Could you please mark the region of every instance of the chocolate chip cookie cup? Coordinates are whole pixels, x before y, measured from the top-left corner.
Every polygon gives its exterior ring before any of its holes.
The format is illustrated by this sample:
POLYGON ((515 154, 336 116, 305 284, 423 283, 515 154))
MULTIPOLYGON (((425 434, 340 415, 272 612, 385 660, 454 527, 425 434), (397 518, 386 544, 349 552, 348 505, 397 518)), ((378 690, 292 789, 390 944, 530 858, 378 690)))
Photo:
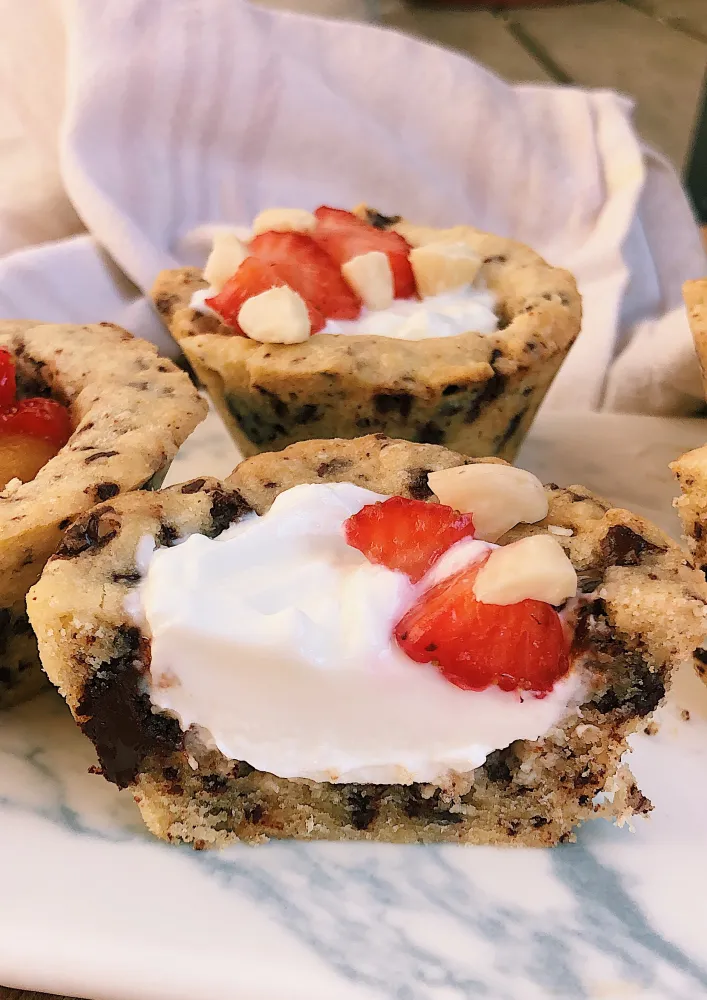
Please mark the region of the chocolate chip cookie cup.
POLYGON ((386 234, 399 234, 407 243, 411 259, 418 253, 415 269, 418 291, 435 291, 435 282, 428 280, 441 259, 447 269, 458 265, 457 257, 466 251, 479 262, 475 283, 493 298, 496 321, 493 333, 463 332, 454 335, 414 334, 417 339, 401 339, 396 335, 358 335, 354 326, 339 325, 339 333, 330 334, 333 324, 297 343, 261 343, 246 336, 238 336, 213 313, 205 313, 198 302, 208 284, 199 269, 187 268, 160 273, 152 292, 154 304, 207 390, 244 456, 281 449, 296 441, 314 438, 353 438, 373 431, 422 443, 443 444, 465 455, 513 458, 539 406, 580 329, 581 302, 571 274, 550 266, 528 247, 463 225, 443 231, 421 227, 362 208, 356 213, 386 234))
MULTIPOLYGON (((67 414, 67 442, 28 480, 13 479, 0 490, 0 709, 34 695, 47 680, 41 672, 35 635, 26 615, 26 596, 75 517, 101 501, 109 501, 128 490, 158 488, 179 446, 205 415, 206 406, 186 375, 170 362, 158 356, 155 347, 110 324, 82 326, 6 321, 0 323, 0 349, 14 360, 20 411, 24 396, 52 400, 67 414)), ((88 549, 105 544, 112 536, 108 520, 98 521, 89 517, 64 545, 88 549)), ((5 442, 0 424, 0 454, 5 442)))
MULTIPOLYGON (((132 792, 150 831, 166 841, 191 843, 197 849, 271 837, 549 846, 572 838, 573 827, 594 815, 619 820, 651 810, 622 760, 630 733, 643 726, 664 697, 673 666, 690 656, 704 634, 705 583, 673 541, 639 517, 611 506, 581 487, 540 486, 529 474, 494 461, 470 459, 439 446, 394 441, 378 435, 349 440, 304 442, 244 461, 225 483, 203 478, 151 494, 134 493, 99 506, 76 522, 28 598, 29 617, 39 636, 43 666, 67 701, 81 729, 94 742, 103 776, 132 792), (577 594, 550 615, 562 618, 569 633, 569 670, 542 699, 512 692, 504 674, 496 688, 463 690, 437 675, 433 665, 407 661, 388 701, 389 727, 374 725, 380 701, 366 697, 369 712, 357 713, 345 699, 346 724, 355 739, 347 760, 332 764, 340 731, 329 723, 343 700, 325 695, 348 671, 364 685, 389 683, 374 671, 347 666, 344 643, 334 646, 332 670, 310 671, 303 696, 295 660, 257 658, 257 671, 276 669, 282 684, 268 679, 252 734, 261 751, 269 746, 282 766, 266 768, 219 748, 223 735, 199 713, 241 711, 239 699, 217 698, 207 685, 213 664, 206 617, 199 617, 192 676, 178 672, 178 661, 189 635, 180 615, 180 643, 160 674, 159 631, 140 622, 140 603, 156 581, 152 568, 195 550, 209 554, 254 530, 264 532, 279 504, 281 516, 312 497, 328 496, 326 517, 359 490, 375 520, 388 501, 396 511, 417 504, 415 516, 449 517, 453 509, 433 502, 432 485, 446 497, 459 481, 468 489, 469 469, 474 472, 477 530, 500 546, 465 537, 456 545, 492 548, 487 564, 530 543, 553 549, 572 575, 577 594), (453 769, 442 781, 425 763, 455 714, 437 712, 439 697, 499 707, 551 713, 535 736, 486 744, 470 770, 453 769), (385 758, 386 740, 409 724, 408 712, 397 710, 407 686, 424 680, 436 694, 417 705, 419 729, 409 733, 413 759, 385 758), (320 756, 314 773, 287 758, 294 744, 282 726, 297 729, 299 741, 320 756), (206 695, 190 723, 187 710, 163 707, 189 690, 206 695), (295 701, 281 692, 294 678, 295 701)), ((257 546, 259 578, 245 572, 246 597, 258 612, 267 536, 257 546)), ((365 560, 361 534, 346 560, 369 581, 380 580, 380 570, 365 560)), ((236 656, 221 676, 229 681, 249 668, 254 656, 236 656)), ((379 601, 372 601, 372 619, 355 616, 354 655, 361 629, 376 626, 379 601)), ((284 533, 276 533, 276 564, 285 566, 284 533)), ((402 587, 401 574, 385 571, 384 579, 402 587)), ((396 544, 393 557, 407 559, 409 551, 396 544)), ((464 516, 451 527, 468 533, 464 516)), ((279 571, 274 587, 282 591, 284 575, 279 571)), ((277 632, 270 625, 263 634, 268 642, 277 632)), ((291 537, 299 544, 303 521, 291 537)), ((257 678, 243 689, 250 698, 257 678)), ((227 619, 234 609, 231 589, 227 619)), ((248 614, 240 627, 252 628, 248 614)))

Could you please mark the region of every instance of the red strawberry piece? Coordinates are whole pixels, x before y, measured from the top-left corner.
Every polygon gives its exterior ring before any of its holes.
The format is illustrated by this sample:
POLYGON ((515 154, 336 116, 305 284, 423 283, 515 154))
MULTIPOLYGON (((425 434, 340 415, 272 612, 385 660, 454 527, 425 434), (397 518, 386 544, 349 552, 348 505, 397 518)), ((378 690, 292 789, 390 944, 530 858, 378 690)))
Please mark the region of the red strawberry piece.
POLYGON ((473 516, 455 511, 450 507, 399 497, 393 497, 385 501, 365 506, 357 513, 348 518, 344 525, 345 536, 348 544, 362 552, 370 561, 407 574, 412 582, 418 582, 448 548, 463 538, 474 538, 473 516))
POLYGON ((357 256, 373 251, 380 251, 387 254, 393 273, 395 298, 410 298, 416 294, 416 285, 409 259, 410 245, 399 233, 377 229, 349 212, 322 206, 314 212, 318 222, 313 237, 319 244, 340 266, 357 256))
POLYGON ((469 690, 482 690, 494 684, 506 691, 519 689, 543 696, 551 690, 554 683, 568 672, 569 663, 567 646, 560 617, 550 605, 534 599, 503 606, 483 603, 476 600, 473 591, 474 580, 481 566, 477 564, 441 582, 422 595, 396 626, 395 637, 402 650, 418 663, 435 663, 445 678, 458 687, 469 690))
MULTIPOLYGON (((250 251, 260 259, 273 265, 285 282, 303 298, 312 312, 326 318, 339 319, 355 319, 360 315, 361 301, 344 279, 337 264, 318 245, 310 236, 300 233, 267 232, 255 237, 250 244, 250 251)), ((322 328, 325 323, 317 324, 312 320, 313 333, 322 328)))
POLYGON ((15 401, 16 395, 16 381, 14 360, 8 351, 0 349, 0 409, 4 409, 10 406, 15 401))
POLYGON ((223 318, 224 322, 238 332, 242 332, 238 326, 237 318, 241 307, 248 298, 269 290, 286 284, 273 265, 264 262, 255 257, 248 257, 243 261, 238 269, 217 294, 205 300, 207 305, 218 313, 223 318))
POLYGON ((0 433, 32 436, 51 442, 58 450, 67 442, 71 434, 70 414, 66 408, 54 400, 41 398, 27 398, 19 401, 0 413, 0 433))

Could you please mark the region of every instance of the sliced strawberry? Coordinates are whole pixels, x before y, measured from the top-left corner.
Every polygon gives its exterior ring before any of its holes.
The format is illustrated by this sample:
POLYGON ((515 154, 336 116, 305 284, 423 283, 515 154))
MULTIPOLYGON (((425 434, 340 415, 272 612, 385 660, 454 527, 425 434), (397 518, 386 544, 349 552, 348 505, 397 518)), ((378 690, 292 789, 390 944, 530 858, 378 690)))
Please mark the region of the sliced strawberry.
POLYGON ((534 599, 503 606, 483 603, 476 600, 473 591, 474 580, 480 568, 478 564, 441 582, 425 593, 395 627, 395 637, 402 650, 412 659, 420 663, 434 662, 446 679, 462 689, 482 690, 494 684, 506 691, 518 689, 542 696, 550 691, 556 681, 568 672, 569 664, 567 646, 559 614, 549 605, 534 599))
POLYGON ((357 256, 373 251, 381 251, 388 255, 394 279, 395 298, 410 298, 416 294, 415 280, 409 258, 410 246, 402 236, 395 232, 377 229, 350 212, 323 206, 314 212, 318 222, 312 237, 340 266, 357 256))
POLYGON ((385 501, 365 506, 356 514, 348 518, 344 525, 345 536, 348 544, 362 552, 370 561, 407 574, 413 583, 419 581, 446 550, 460 539, 474 536, 472 515, 458 513, 450 507, 399 497, 393 497, 385 501))
POLYGON ((16 381, 14 360, 9 352, 0 348, 0 409, 4 409, 10 406, 15 401, 16 395, 16 381))
POLYGON ((264 262, 255 257, 248 257, 242 263, 236 272, 216 295, 205 300, 207 305, 218 313, 225 323, 241 334, 237 319, 240 308, 247 299, 275 287, 282 286, 286 284, 273 265, 264 262))
MULTIPOLYGON (((322 317, 337 319, 354 319, 360 314, 361 301, 344 279, 337 264, 326 254, 310 236, 301 233, 287 232, 266 232, 254 238, 250 245, 251 252, 260 259, 275 266, 284 281, 304 299, 308 306, 322 317)), ((313 333, 322 328, 324 322, 316 326, 312 321, 313 333)))
POLYGON ((58 450, 67 442, 71 434, 70 414, 66 408, 54 400, 41 398, 27 398, 19 401, 0 413, 0 434, 26 435, 43 439, 52 443, 58 450))

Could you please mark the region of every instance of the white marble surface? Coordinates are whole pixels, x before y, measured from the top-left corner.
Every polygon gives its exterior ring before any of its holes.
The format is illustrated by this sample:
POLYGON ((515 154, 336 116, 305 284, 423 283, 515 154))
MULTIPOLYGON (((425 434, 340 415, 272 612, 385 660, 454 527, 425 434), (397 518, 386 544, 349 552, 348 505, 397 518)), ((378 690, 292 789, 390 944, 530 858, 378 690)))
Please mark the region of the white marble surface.
MULTIPOLYGON (((655 801, 655 812, 632 832, 599 821, 582 829, 577 843, 545 852, 514 849, 273 843, 261 848, 236 847, 220 854, 200 853, 156 843, 144 830, 130 796, 88 772, 94 755, 53 692, 0 716, 0 983, 107 1000, 462 1000, 479 997, 494 1000, 614 1000, 697 1000, 707 996, 707 807, 704 777, 707 754, 707 688, 687 669, 677 679, 657 735, 636 738, 632 765, 643 790, 655 801)), ((673 527, 667 460, 707 439, 707 425, 692 421, 553 413, 539 418, 519 462, 557 482, 582 482, 673 527)), ((188 442, 171 472, 170 481, 230 471, 236 455, 213 416, 188 442)))

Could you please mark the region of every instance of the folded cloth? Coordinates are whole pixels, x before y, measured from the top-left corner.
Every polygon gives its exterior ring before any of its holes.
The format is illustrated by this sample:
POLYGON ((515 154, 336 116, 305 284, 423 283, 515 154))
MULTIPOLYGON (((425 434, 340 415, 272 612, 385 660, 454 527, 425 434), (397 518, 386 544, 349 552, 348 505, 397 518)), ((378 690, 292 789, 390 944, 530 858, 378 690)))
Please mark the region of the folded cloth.
POLYGON ((78 242, 60 243, 0 260, 0 308, 6 315, 67 320, 124 317, 136 333, 158 338, 153 318, 141 298, 160 269, 186 263, 195 244, 194 231, 205 223, 243 224, 266 206, 352 205, 362 201, 432 226, 467 223, 521 240, 576 274, 584 299, 584 329, 547 398, 547 406, 670 414, 695 413, 703 404, 698 367, 678 293, 681 281, 707 273, 698 231, 672 168, 658 155, 643 148, 632 127, 630 101, 610 92, 547 86, 510 86, 468 59, 388 30, 255 8, 239 0, 124 0, 119 4, 98 4, 90 0, 57 1, 68 39, 66 100, 62 125, 61 178, 71 203, 91 234, 78 242), (99 248, 103 248, 136 287, 114 282, 99 248))

